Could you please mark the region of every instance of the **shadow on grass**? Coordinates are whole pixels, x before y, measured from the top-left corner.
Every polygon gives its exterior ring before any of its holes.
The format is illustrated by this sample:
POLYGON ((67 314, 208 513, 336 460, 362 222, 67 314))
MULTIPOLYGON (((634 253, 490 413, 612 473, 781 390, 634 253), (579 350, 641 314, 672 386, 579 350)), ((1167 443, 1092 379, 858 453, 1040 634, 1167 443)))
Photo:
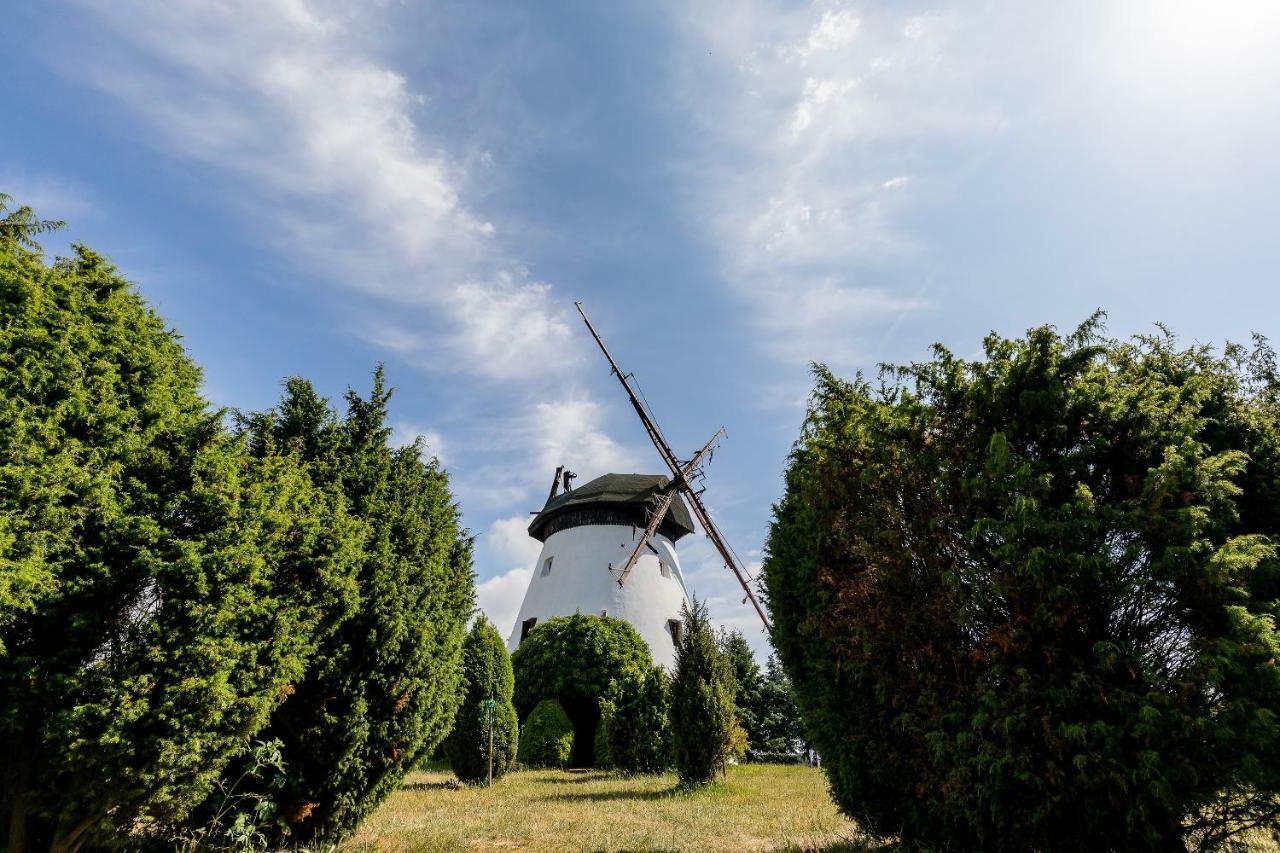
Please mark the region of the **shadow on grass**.
POLYGON ((627 800, 650 801, 670 798, 679 795, 682 791, 677 787, 655 791, 647 790, 626 790, 561 794, 541 798, 545 800, 590 802, 627 800))
POLYGON ((422 791, 448 789, 453 789, 463 787, 454 778, 442 781, 430 782, 415 781, 405 782, 401 785, 401 790, 410 791, 422 791))
POLYGON ((787 844, 774 849, 773 853, 902 853, 902 848, 892 843, 882 843, 862 838, 854 837, 817 846, 798 844, 787 844))
POLYGON ((798 843, 785 844, 774 849, 771 853, 913 853, 895 841, 879 841, 860 835, 854 835, 846 838, 817 845, 798 843))
POLYGON ((602 781, 617 778, 622 778, 608 771, 593 771, 567 771, 572 774, 555 780, 555 784, 571 784, 602 781))

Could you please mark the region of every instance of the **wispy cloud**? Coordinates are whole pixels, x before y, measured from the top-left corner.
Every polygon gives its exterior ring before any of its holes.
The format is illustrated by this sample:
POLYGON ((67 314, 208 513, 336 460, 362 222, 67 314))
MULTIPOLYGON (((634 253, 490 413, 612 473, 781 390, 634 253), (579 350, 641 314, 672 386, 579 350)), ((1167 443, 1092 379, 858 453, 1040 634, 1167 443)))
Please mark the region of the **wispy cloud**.
POLYGON ((690 206, 719 255, 724 278, 760 324, 764 344, 777 356, 797 365, 815 358, 847 363, 864 355, 856 336, 874 325, 931 306, 926 298, 896 293, 878 284, 876 272, 924 251, 901 221, 905 212, 927 200, 929 189, 927 146, 933 142, 986 132, 1000 123, 991 111, 973 108, 962 63, 957 63, 952 40, 958 23, 949 16, 862 13, 837 3, 822 2, 803 7, 769 2, 696 5, 684 19, 684 37, 703 48, 681 52, 694 59, 681 71, 679 96, 704 141, 690 168, 696 176, 690 206))
POLYGON ((392 440, 405 444, 422 433, 432 454, 446 456, 469 523, 514 545, 477 550, 480 602, 496 623, 514 615, 532 540, 505 520, 488 525, 492 516, 539 504, 554 466, 565 463, 587 475, 626 467, 634 457, 603 430, 605 409, 576 387, 583 352, 570 321, 570 301, 530 271, 519 237, 504 232, 502 210, 483 210, 492 186, 505 180, 476 139, 491 138, 493 127, 467 137, 457 121, 417 91, 388 49, 398 8, 385 2, 350 4, 326 0, 70 0, 86 12, 96 32, 74 56, 59 54, 60 69, 113 98, 142 127, 141 139, 205 177, 210 196, 241 214, 246 232, 302 268, 308 280, 329 288, 339 329, 423 371, 450 376, 449 392, 431 426, 397 422, 392 440))
POLYGON ((285 251, 338 288, 359 291, 366 316, 360 331, 382 336, 390 347, 418 355, 417 362, 428 367, 444 364, 489 379, 517 379, 572 363, 563 308, 549 285, 533 280, 504 246, 499 228, 467 203, 475 159, 419 125, 431 112, 398 71, 380 58, 376 45, 380 4, 352 7, 299 0, 190 0, 161 4, 138 0, 87 0, 82 4, 129 46, 80 57, 83 78, 116 98, 146 122, 164 153, 213 168, 230 182, 227 191, 285 251))
POLYGON ((44 175, 36 175, 10 168, 0 171, 0 192, 13 196, 15 204, 30 206, 41 218, 65 220, 81 220, 99 215, 99 207, 88 190, 69 181, 44 175))
POLYGON ((504 639, 510 635, 532 573, 532 568, 516 568, 485 580, 476 586, 476 594, 477 604, 504 639))
POLYGON ((437 459, 442 463, 446 462, 445 449, 445 442, 439 432, 414 423, 398 420, 392 422, 389 442, 394 447, 405 447, 413 444, 419 439, 423 440, 426 455, 437 459))

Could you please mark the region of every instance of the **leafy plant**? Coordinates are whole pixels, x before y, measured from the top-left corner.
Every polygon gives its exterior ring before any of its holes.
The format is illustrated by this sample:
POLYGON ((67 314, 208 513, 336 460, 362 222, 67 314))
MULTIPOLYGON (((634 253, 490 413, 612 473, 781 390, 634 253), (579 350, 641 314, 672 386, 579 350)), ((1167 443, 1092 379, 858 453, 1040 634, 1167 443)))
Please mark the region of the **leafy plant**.
POLYGON ((764 572, 778 648, 838 804, 870 832, 936 848, 1002 850, 1180 849, 1188 837, 1209 845, 1280 819, 1280 639, 1275 628, 1280 609, 1280 380, 1267 345, 1180 348, 1168 332, 1124 341, 1105 338, 1097 316, 1067 337, 1043 326, 1018 339, 986 338, 984 359, 969 362, 937 346, 931 360, 888 371, 879 385, 841 380, 820 367, 806 424, 790 459, 784 496, 775 509, 764 572))
POLYGON ((181 829, 167 840, 176 849, 191 851, 235 851, 239 853, 253 853, 267 848, 269 835, 282 823, 276 803, 268 792, 284 787, 286 770, 280 740, 266 742, 258 740, 244 749, 245 758, 240 776, 231 781, 219 779, 210 800, 214 805, 209 821, 201 826, 181 829))
POLYGON ((532 767, 566 767, 572 754, 574 733, 572 725, 560 704, 553 699, 540 701, 530 714, 520 735, 517 758, 520 763, 532 767))
POLYGON ((511 657, 516 679, 515 705, 521 717, 526 717, 540 700, 551 698, 559 702, 574 725, 575 734, 573 763, 578 766, 592 766, 596 730, 600 714, 600 704, 614 679, 633 669, 646 669, 652 665, 651 651, 632 625, 619 619, 592 615, 576 614, 572 616, 553 618, 537 625, 521 643, 511 657))

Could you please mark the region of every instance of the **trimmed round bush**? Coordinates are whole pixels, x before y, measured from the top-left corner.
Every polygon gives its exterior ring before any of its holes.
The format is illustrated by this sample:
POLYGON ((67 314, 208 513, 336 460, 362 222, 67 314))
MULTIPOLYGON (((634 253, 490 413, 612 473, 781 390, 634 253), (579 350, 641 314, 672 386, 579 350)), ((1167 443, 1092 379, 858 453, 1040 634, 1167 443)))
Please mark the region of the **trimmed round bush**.
POLYGON ((572 616, 552 618, 536 626, 521 643, 512 656, 516 682, 514 702, 521 719, 525 719, 541 699, 556 699, 574 725, 574 753, 572 761, 575 766, 593 766, 595 736, 600 714, 600 702, 614 680, 630 669, 646 669, 652 665, 651 653, 646 643, 629 623, 609 617, 577 614, 572 616))
POLYGON ((492 741, 492 773, 495 781, 505 774, 514 760, 517 748, 518 720, 511 700, 513 685, 511 661, 501 637, 489 622, 481 615, 466 637, 463 647, 464 698, 445 746, 445 753, 454 772, 461 781, 472 784, 488 781, 490 746, 492 741), (490 717, 493 728, 490 740, 490 717))
POLYGON ((803 432, 790 459, 784 496, 774 511, 764 569, 776 647, 791 678, 809 741, 821 754, 835 800, 868 832, 928 850, 1152 850, 1215 849, 1237 829, 1280 823, 1280 637, 1275 626, 1280 607, 1280 377, 1270 348, 1180 348, 1169 334, 1124 341, 1103 338, 1096 319, 1067 337, 1039 327, 1022 339, 987 338, 982 361, 962 361, 938 346, 932 360, 890 372, 887 384, 841 380, 821 368, 803 432))
POLYGON ((521 764, 533 767, 566 767, 572 755, 574 736, 573 726, 561 705, 554 699, 540 701, 530 714, 519 739, 518 759, 521 764))

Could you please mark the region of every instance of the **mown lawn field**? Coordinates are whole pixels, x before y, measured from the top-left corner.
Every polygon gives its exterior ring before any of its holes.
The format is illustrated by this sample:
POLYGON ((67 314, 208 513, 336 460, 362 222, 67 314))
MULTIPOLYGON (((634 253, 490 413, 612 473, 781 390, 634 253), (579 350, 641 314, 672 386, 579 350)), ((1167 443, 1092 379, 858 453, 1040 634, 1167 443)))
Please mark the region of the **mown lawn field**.
MULTIPOLYGON (((838 814, 828 795, 824 775, 817 769, 797 766, 748 765, 732 768, 725 783, 691 794, 676 792, 674 775, 627 777, 601 771, 578 772, 539 770, 513 772, 490 789, 457 786, 452 774, 444 769, 411 773, 404 785, 364 825, 356 837, 342 848, 342 853, 490 850, 517 851, 821 851, 828 853, 901 850, 897 845, 882 846, 865 841, 854 823, 838 814)), ((1269 833, 1257 832, 1242 840, 1250 853, 1280 853, 1269 833)))
POLYGON ((861 849, 855 824, 838 814, 828 795, 822 771, 803 766, 747 765, 731 768, 726 782, 691 794, 677 792, 674 775, 628 778, 601 771, 576 772, 533 770, 511 773, 491 789, 455 787, 447 770, 412 773, 403 786, 369 819, 344 851, 452 851, 456 850, 711 851, 861 849))

